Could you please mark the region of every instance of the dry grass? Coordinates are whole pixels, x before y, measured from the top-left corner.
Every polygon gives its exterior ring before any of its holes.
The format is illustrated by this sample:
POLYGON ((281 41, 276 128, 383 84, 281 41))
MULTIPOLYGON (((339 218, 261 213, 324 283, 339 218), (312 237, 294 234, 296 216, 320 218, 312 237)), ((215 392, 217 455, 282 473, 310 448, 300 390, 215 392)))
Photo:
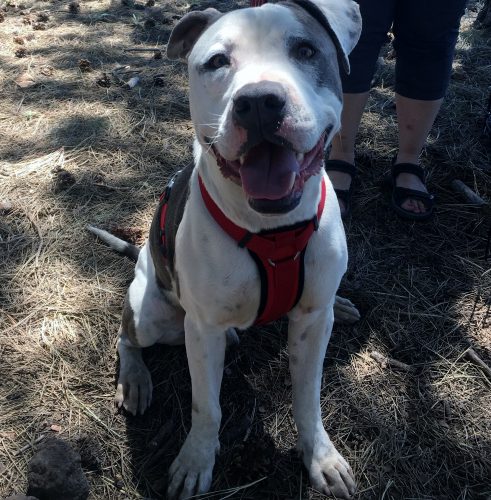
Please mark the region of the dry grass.
MULTIPOLYGON (((159 1, 167 16, 153 27, 145 24, 140 11, 104 0, 80 2, 80 13, 70 13, 68 1, 25 1, 23 6, 5 2, 5 20, 0 25, 0 203, 8 199, 13 207, 0 212, 0 496, 23 491, 33 443, 60 426, 60 434, 81 449, 93 499, 156 498, 165 486, 166 470, 184 438, 190 419, 190 386, 183 348, 154 347, 145 353, 156 386, 153 407, 142 419, 115 413, 111 405, 116 371, 115 340, 123 298, 134 266, 94 241, 83 229, 87 221, 112 228, 141 243, 159 193, 170 173, 190 159, 191 128, 187 106, 185 69, 182 64, 152 59, 152 53, 125 52, 123 48, 163 46, 174 20, 189 8, 184 1, 159 1), (142 85, 129 91, 112 80, 109 89, 96 84, 105 72, 109 75, 117 64, 141 68, 142 85), (13 81, 22 73, 37 84, 21 90, 13 81), (164 425, 160 446, 154 447, 151 440, 164 425), (155 74, 163 74, 163 87, 152 85, 155 74), (14 55, 21 45, 27 49, 23 58, 14 55), (45 30, 34 29, 35 22, 44 22, 45 30)), ((352 465, 359 482, 358 499, 483 499, 491 497, 491 381, 463 355, 470 345, 491 365, 491 338, 489 320, 491 281, 488 263, 483 260, 485 238, 490 221, 488 209, 475 209, 453 193, 449 185, 455 177, 463 180, 487 200, 491 197, 489 145, 479 138, 488 85, 491 81, 491 46, 487 35, 471 29, 472 11, 463 23, 451 89, 423 156, 440 209, 432 222, 416 226, 399 221, 388 208, 387 197, 379 188, 396 148, 396 127, 390 87, 393 62, 389 61, 379 74, 361 130, 359 146, 359 178, 353 216, 347 225, 351 262, 342 290, 360 307, 364 317, 355 328, 336 328, 329 350, 322 391, 323 415, 333 440, 352 465), (374 349, 415 368, 408 373, 381 366, 369 356, 374 349)), ((295 434, 291 413, 284 324, 242 334, 241 347, 229 353, 223 387, 223 450, 216 464, 212 498, 292 499, 317 498, 293 450, 295 434)))

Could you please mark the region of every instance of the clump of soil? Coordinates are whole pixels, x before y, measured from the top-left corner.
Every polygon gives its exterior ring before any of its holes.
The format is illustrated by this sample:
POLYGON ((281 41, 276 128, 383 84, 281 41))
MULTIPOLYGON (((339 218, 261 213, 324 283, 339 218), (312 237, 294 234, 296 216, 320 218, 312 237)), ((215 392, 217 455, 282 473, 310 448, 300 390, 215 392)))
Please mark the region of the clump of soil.
POLYGON ((80 13, 80 6, 79 2, 74 1, 69 3, 68 9, 71 14, 76 14, 80 13))
POLYGON ((22 47, 15 50, 15 56, 19 58, 22 58, 27 56, 27 49, 23 47, 22 47))
POLYGON ((75 176, 67 170, 62 168, 54 170, 54 185, 53 189, 55 193, 63 191, 67 189, 74 184, 75 184, 76 180, 75 176))
POLYGON ((28 469, 28 495, 33 495, 42 500, 85 500, 89 493, 89 486, 81 467, 81 459, 79 454, 72 449, 67 442, 55 438, 51 438, 42 442, 29 464, 28 469))
POLYGON ((97 85, 102 86, 100 87, 108 88, 111 86, 111 82, 110 78, 107 73, 103 73, 101 77, 96 81, 97 85))
POLYGON ((88 72, 92 71, 91 63, 89 60, 85 59, 80 59, 78 63, 78 64, 80 71, 84 72, 88 72))

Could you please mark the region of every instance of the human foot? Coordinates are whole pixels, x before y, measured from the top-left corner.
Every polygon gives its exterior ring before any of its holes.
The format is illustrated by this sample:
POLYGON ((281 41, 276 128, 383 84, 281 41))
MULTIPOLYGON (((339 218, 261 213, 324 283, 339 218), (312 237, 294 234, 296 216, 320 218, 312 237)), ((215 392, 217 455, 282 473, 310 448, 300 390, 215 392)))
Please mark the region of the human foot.
POLYGON ((434 207, 434 196, 429 194, 424 183, 424 171, 419 165, 411 163, 398 163, 392 166, 393 193, 392 200, 392 206, 401 217, 417 220, 426 219, 432 215, 434 207))
POLYGON ((340 208, 341 214, 343 218, 348 214, 351 208, 351 204, 352 184, 353 178, 356 172, 356 167, 351 163, 341 160, 327 160, 325 163, 325 168, 335 190, 340 208))

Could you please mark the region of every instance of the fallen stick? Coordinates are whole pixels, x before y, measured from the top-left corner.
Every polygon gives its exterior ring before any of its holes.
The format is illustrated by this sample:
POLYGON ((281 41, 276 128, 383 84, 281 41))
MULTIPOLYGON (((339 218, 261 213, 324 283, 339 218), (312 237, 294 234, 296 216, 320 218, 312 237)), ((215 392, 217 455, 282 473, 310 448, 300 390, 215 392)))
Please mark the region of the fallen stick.
POLYGON ((376 351, 372 351, 370 354, 370 357, 380 364, 384 368, 387 366, 409 372, 413 371, 413 367, 404 363, 399 361, 392 358, 389 358, 376 351))
POLYGON ((38 235, 39 239, 39 243, 35 256, 35 268, 39 268, 39 258, 43 244, 43 238, 40 230, 39 227, 32 216, 29 212, 25 211, 25 213, 31 224, 35 229, 38 235))
POLYGON ((45 438, 45 434, 42 434, 36 438, 34 442, 30 443, 27 444, 18 450, 16 451, 14 455, 17 456, 19 455, 31 447, 36 445, 37 444, 45 438))
POLYGON ((122 49, 126 52, 161 52, 161 49, 157 48, 134 48, 130 49, 122 49))
POLYGON ((117 186, 101 183, 93 183, 93 186, 109 190, 120 191, 126 191, 130 189, 129 187, 117 186))
POLYGON ((487 377, 491 380, 491 369, 477 354, 472 348, 468 348, 464 355, 467 359, 473 363, 481 368, 487 377))
POLYGON ((470 203, 477 206, 482 206, 488 203, 484 200, 465 184, 461 181, 457 179, 454 179, 451 184, 452 188, 457 192, 463 195, 467 200, 470 203))

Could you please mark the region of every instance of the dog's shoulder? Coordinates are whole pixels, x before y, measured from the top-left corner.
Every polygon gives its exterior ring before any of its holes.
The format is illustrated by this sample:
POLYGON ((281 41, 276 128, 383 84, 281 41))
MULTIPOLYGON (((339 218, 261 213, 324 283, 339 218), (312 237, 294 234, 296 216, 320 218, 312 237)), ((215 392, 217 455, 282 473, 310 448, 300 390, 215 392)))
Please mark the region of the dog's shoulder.
POLYGON ((186 203, 189 197, 189 187, 190 179, 194 169, 194 163, 190 164, 173 176, 166 188, 167 192, 167 196, 163 196, 155 211, 150 229, 149 240, 150 250, 155 267, 157 280, 162 287, 166 289, 170 289, 175 267, 175 251, 176 235, 182 219, 186 203), (165 216, 165 250, 162 247, 161 220, 163 204, 167 205, 165 216))

